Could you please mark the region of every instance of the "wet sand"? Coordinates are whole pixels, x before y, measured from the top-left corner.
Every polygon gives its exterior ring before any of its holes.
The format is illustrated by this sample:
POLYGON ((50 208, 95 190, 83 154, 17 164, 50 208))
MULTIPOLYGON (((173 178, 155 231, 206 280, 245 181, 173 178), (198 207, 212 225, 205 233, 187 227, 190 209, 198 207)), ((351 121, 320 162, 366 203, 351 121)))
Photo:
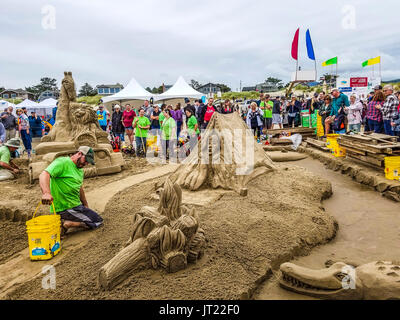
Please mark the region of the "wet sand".
MULTIPOLYGON (((339 223, 339 231, 336 238, 328 244, 313 249, 309 256, 297 258, 292 262, 305 267, 320 269, 324 268, 325 261, 332 260, 362 264, 380 260, 398 260, 400 256, 400 204, 387 199, 369 187, 363 186, 348 177, 327 169, 319 161, 310 158, 297 162, 292 165, 303 167, 314 173, 328 179, 333 185, 333 196, 323 202, 323 206, 330 215, 334 216, 339 223)), ((254 297, 258 300, 285 300, 314 299, 293 293, 280 288, 277 281, 276 275, 259 288, 254 297)))

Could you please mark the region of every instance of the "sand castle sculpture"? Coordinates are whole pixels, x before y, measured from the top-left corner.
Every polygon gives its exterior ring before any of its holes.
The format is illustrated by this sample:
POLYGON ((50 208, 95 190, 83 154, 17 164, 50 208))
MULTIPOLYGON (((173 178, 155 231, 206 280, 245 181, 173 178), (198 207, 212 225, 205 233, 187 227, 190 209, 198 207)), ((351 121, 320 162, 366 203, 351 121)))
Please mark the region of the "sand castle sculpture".
POLYGON ((202 137, 200 142, 189 156, 178 168, 176 172, 171 176, 171 180, 186 189, 194 191, 205 188, 232 190, 242 194, 245 189, 247 183, 256 177, 269 171, 276 170, 276 167, 271 159, 267 155, 260 144, 255 143, 253 134, 237 112, 227 115, 215 113, 202 137))
POLYGON ((378 261, 356 267, 341 262, 335 263, 326 269, 318 270, 314 270, 298 266, 291 263, 282 264, 280 268, 281 274, 280 285, 286 289, 300 294, 324 299, 335 300, 400 300, 400 262, 378 261))
POLYGON ((62 83, 55 124, 47 136, 43 137, 40 144, 35 149, 35 155, 29 169, 29 175, 31 183, 37 179, 42 171, 55 159, 61 156, 69 156, 75 153, 80 146, 88 146, 92 147, 95 153, 95 158, 96 166, 85 168, 85 177, 90 177, 120 172, 125 163, 120 153, 114 153, 108 139, 107 133, 103 131, 99 125, 96 112, 92 106, 82 103, 76 102, 76 94, 75 85, 71 72, 64 72, 65 76, 62 83))
POLYGON ((204 255, 205 237, 204 232, 199 226, 198 218, 194 210, 182 205, 182 189, 175 183, 174 185, 168 177, 164 184, 164 188, 159 189, 160 203, 158 208, 144 207, 133 216, 133 226, 131 236, 126 245, 119 253, 100 269, 98 280, 99 286, 106 290, 111 290, 125 279, 138 271, 151 268, 156 269, 162 268, 170 274, 185 269, 188 263, 194 263, 204 255))

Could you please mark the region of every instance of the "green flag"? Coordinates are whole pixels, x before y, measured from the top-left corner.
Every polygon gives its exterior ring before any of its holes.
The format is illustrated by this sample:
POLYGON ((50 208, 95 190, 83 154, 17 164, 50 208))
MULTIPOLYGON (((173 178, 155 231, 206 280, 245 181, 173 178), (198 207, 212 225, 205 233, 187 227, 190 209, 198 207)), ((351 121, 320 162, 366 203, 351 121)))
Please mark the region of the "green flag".
POLYGON ((330 59, 322 63, 322 67, 323 65, 325 68, 325 66, 338 64, 338 57, 336 57, 331 59, 330 59))
POLYGON ((381 63, 381 58, 380 56, 372 59, 370 59, 362 63, 362 67, 370 66, 373 65, 381 63))

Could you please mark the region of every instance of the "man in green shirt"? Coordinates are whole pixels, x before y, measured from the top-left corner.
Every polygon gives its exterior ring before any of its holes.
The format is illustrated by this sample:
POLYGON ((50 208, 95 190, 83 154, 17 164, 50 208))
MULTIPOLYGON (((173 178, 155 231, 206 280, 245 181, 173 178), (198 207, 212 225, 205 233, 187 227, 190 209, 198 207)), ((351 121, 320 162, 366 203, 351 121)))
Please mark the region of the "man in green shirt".
POLYGON ((151 123, 149 119, 145 116, 145 112, 144 109, 140 109, 139 112, 139 117, 136 117, 133 123, 133 128, 135 129, 136 127, 136 134, 135 132, 136 140, 136 149, 138 156, 143 155, 141 156, 146 157, 147 149, 147 138, 151 123))
POLYGON ((260 106, 260 108, 263 112, 263 120, 264 128, 268 130, 270 130, 272 127, 272 115, 273 103, 274 102, 270 101, 270 96, 268 95, 266 95, 264 99, 264 101, 261 101, 260 106))
POLYGON ((15 152, 20 146, 20 140, 15 138, 8 140, 3 146, 0 147, 0 181, 2 181, 14 179, 14 174, 18 174, 19 172, 19 168, 12 162, 11 157, 11 152, 15 152))
POLYGON ((42 193, 42 203, 46 205, 50 205, 54 202, 55 212, 61 216, 62 223, 63 235, 70 228, 96 229, 103 224, 103 219, 94 211, 90 209, 82 186, 84 177, 83 168, 89 163, 94 165, 94 150, 89 147, 83 146, 79 148, 77 153, 70 157, 61 157, 56 159, 43 171, 39 177, 39 182, 42 193))

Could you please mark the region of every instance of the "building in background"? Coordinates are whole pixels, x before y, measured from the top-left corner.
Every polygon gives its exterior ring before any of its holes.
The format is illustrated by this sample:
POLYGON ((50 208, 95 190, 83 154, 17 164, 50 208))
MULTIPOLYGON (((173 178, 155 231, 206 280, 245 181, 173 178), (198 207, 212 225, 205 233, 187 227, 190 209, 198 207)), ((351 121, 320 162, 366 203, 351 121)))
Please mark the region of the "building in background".
POLYGON ((217 93, 222 91, 220 86, 217 85, 212 83, 208 83, 206 84, 201 86, 195 89, 198 91, 206 95, 211 94, 217 94, 217 93))
POLYGON ((119 92, 124 88, 122 84, 117 83, 116 85, 100 85, 96 86, 96 88, 98 95, 106 96, 111 95, 113 95, 119 92))
POLYGON ((39 97, 38 100, 40 102, 50 98, 52 98, 56 100, 58 100, 59 96, 59 90, 45 90, 47 91, 42 92, 39 97))
POLYGON ((0 93, 1 98, 6 99, 15 99, 26 100, 24 99, 34 100, 34 94, 22 89, 6 89, 0 93))

